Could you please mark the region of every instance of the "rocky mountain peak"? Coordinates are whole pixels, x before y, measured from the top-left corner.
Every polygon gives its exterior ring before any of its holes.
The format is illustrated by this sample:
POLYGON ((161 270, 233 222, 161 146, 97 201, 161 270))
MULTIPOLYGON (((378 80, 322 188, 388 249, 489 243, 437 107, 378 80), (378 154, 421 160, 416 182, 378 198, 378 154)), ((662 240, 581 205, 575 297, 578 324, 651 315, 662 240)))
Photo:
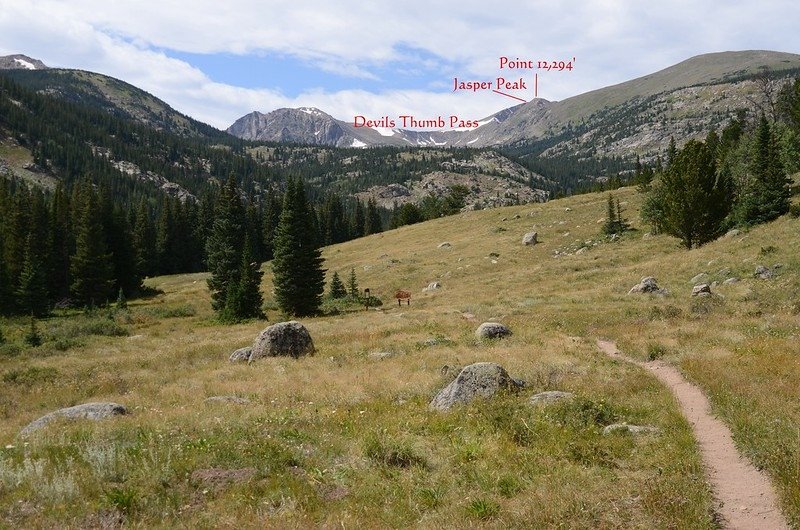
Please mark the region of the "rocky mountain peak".
POLYGON ((49 69, 42 61, 20 54, 13 54, 15 55, 4 56, 0 56, 0 70, 5 69, 16 69, 39 70, 49 69))

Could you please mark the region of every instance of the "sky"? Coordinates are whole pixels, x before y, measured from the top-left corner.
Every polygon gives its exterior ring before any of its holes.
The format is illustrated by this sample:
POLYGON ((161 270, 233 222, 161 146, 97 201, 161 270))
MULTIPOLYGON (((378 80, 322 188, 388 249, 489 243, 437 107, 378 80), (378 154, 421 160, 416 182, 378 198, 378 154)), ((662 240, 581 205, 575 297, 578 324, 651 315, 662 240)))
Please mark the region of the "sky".
POLYGON ((351 124, 357 115, 374 120, 410 115, 424 120, 455 115, 464 120, 478 120, 512 105, 538 97, 559 100, 657 71, 696 55, 720 51, 758 49, 800 53, 800 3, 795 0, 663 0, 651 3, 638 0, 495 1, 346 1, 196 0, 190 1, 0 0, 0 55, 21 53, 44 61, 48 66, 89 70, 119 78, 154 94, 181 112, 222 129, 251 111, 267 112, 284 107, 316 107, 351 124), (500 68, 501 57, 526 61, 574 61, 571 70, 517 69, 500 68), (454 80, 486 82, 486 89, 453 91, 454 80), (498 88, 498 76, 510 83, 498 88))

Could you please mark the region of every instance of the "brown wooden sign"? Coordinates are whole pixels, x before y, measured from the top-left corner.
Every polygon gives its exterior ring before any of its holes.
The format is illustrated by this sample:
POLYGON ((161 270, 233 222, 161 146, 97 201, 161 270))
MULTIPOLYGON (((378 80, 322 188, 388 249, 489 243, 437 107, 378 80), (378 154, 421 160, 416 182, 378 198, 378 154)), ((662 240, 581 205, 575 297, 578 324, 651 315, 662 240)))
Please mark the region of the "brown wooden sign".
POLYGON ((395 297, 398 301, 398 305, 402 305, 402 301, 405 300, 407 303, 407 305, 410 305, 411 296, 411 292, 407 290, 399 290, 395 292, 395 297))

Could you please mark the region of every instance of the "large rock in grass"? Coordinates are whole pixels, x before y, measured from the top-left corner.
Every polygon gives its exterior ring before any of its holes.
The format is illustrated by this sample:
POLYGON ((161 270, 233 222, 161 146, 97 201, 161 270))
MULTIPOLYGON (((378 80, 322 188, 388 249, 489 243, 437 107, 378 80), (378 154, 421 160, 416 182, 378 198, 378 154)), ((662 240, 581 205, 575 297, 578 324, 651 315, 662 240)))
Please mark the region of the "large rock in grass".
POLYGON ((289 321, 272 325, 263 330, 258 336, 255 341, 250 354, 249 361, 264 357, 289 356, 296 358, 306 355, 313 355, 315 351, 312 339, 307 329, 297 321, 289 321))
POLYGON ((523 236, 522 243, 525 246, 530 246, 538 244, 538 236, 537 232, 534 231, 527 233, 523 236))
POLYGON ((501 365, 489 362, 480 362, 464 367, 452 382, 440 391, 429 404, 430 409, 434 410, 445 411, 456 405, 465 404, 478 397, 489 398, 501 391, 515 391, 524 386, 523 382, 513 379, 501 365))
POLYGON ((20 436, 25 436, 41 428, 54 421, 63 419, 68 420, 75 420, 84 419, 96 421, 105 419, 120 415, 127 414, 127 409, 122 405, 116 403, 106 402, 96 402, 83 404, 57 410, 39 418, 29 424, 20 432, 20 436))
POLYGON ((708 283, 704 283, 703 284, 695 285, 692 290, 691 297, 707 297, 712 296, 711 287, 708 283))
POLYGON ((476 329, 476 337, 480 339, 497 339, 512 335, 511 330, 503 324, 492 322, 484 322, 476 329))
POLYGON ((655 278, 651 277, 643 277, 638 284, 631 288, 628 294, 637 294, 646 293, 661 294, 665 294, 668 292, 664 289, 660 289, 658 285, 655 278))

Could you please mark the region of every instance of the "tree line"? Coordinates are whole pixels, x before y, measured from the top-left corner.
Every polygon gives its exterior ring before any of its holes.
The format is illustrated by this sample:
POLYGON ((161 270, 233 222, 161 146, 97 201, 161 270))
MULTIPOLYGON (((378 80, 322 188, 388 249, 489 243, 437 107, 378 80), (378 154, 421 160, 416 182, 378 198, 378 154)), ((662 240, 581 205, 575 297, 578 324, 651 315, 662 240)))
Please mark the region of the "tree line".
MULTIPOLYGON (((216 226, 229 213, 220 204, 233 201, 240 203, 235 216, 237 252, 233 258, 238 268, 245 248, 250 264, 273 260, 278 229, 285 201, 278 193, 270 193, 263 201, 245 194, 233 176, 221 189, 207 193, 197 201, 184 201, 164 195, 154 208, 143 198, 135 208, 129 209, 115 201, 109 187, 96 185, 87 179, 67 189, 61 185, 51 192, 28 186, 20 180, 0 177, 0 277, 0 313, 43 316, 56 307, 72 306, 81 307, 99 306, 116 299, 120 292, 127 299, 142 293, 142 280, 149 276, 211 270, 218 251, 210 242, 216 226)), ((383 231, 384 225, 374 200, 363 202, 329 193, 320 204, 308 204, 309 223, 302 236, 318 247, 383 231)))

